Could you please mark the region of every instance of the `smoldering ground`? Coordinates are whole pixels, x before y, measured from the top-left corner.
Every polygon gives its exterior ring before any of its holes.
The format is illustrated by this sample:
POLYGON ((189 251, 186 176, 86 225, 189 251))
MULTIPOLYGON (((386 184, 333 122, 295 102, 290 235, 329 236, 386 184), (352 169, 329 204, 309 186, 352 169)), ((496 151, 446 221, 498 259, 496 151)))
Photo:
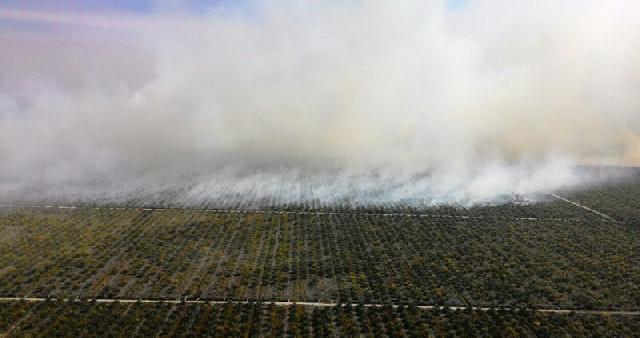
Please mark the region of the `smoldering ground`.
POLYGON ((266 204, 318 202, 322 203, 383 204, 499 203, 514 194, 530 196, 560 188, 589 184, 594 176, 575 169, 577 165, 638 165, 640 159, 640 3, 629 1, 470 1, 455 10, 444 1, 361 1, 342 2, 258 1, 236 6, 218 6, 197 14, 160 3, 152 14, 60 12, 0 8, 0 193, 5 200, 78 200, 112 202, 136 199, 177 201, 195 206, 213 200, 240 201, 244 199, 266 204))

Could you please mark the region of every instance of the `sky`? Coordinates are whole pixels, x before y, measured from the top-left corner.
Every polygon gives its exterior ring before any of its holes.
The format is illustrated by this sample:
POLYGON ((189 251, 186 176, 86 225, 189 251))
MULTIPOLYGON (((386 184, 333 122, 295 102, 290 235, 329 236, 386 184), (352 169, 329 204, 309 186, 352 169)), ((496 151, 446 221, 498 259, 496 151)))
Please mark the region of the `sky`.
MULTIPOLYGON (((39 30, 64 29, 70 22, 65 22, 64 17, 81 15, 86 16, 85 21, 91 21, 91 15, 107 15, 113 18, 130 15, 143 17, 159 13, 180 13, 190 15, 205 15, 210 12, 222 9, 236 13, 251 13, 255 10, 256 0, 239 0, 235 1, 225 0, 115 0, 111 1, 105 0, 52 0, 48 1, 34 0, 1 0, 0 5, 0 28, 26 30, 39 30)), ((445 0, 447 10, 454 12, 463 10, 469 0, 445 0)), ((76 24, 79 22, 71 22, 71 24, 76 24)))
MULTIPOLYGON (((91 0, 87 1, 77 0, 53 0, 49 1, 35 0, 4 0, 0 2, 0 6, 6 8, 22 9, 48 11, 66 11, 70 10, 75 11, 130 11, 143 13, 151 11, 153 7, 151 0, 138 0, 134 1, 120 0, 91 0)), ((206 1, 200 1, 204 3, 206 1)))
MULTIPOLYGON (((128 11, 140 13, 148 13, 162 6, 162 2, 150 0, 90 0, 86 1, 78 0, 51 0, 47 1, 37 0, 4 0, 0 2, 0 7, 8 8, 53 11, 67 10, 84 11, 128 11)), ((200 12, 212 7, 223 6, 239 6, 238 4, 246 4, 248 0, 240 1, 218 0, 189 0, 185 1, 180 1, 180 6, 190 9, 191 11, 200 12)), ((463 7, 467 0, 448 0, 448 6, 452 9, 458 9, 463 7)), ((168 0, 166 3, 172 3, 168 0)))
POLYGON ((200 13, 205 12, 209 9, 219 7, 229 7, 227 6, 240 7, 247 4, 247 0, 234 1, 224 0, 193 0, 171 1, 137 0, 130 1, 124 0, 90 0, 86 1, 76 0, 53 0, 49 1, 35 0, 4 0, 0 2, 0 7, 5 8, 45 11, 53 11, 57 12, 64 11, 87 12, 101 12, 115 11, 130 12, 142 14, 150 13, 159 9, 170 7, 177 8, 195 13, 200 13))

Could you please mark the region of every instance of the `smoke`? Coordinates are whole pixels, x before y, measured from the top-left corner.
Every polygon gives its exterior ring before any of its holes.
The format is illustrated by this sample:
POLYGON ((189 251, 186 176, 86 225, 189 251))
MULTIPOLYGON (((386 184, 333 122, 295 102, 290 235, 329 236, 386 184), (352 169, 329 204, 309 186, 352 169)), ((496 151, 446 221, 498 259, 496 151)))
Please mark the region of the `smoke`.
POLYGON ((0 8, 0 162, 0 195, 8 199, 66 199, 112 201, 132 199, 171 199, 187 205, 246 198, 256 204, 317 203, 385 204, 498 203, 513 193, 531 196, 555 189, 588 183, 590 178, 574 169, 579 164, 639 165, 640 156, 640 3, 629 1, 469 1, 460 8, 450 9, 445 1, 264 1, 217 7, 197 14, 161 3, 153 14, 100 13, 96 14, 33 12, 0 8))

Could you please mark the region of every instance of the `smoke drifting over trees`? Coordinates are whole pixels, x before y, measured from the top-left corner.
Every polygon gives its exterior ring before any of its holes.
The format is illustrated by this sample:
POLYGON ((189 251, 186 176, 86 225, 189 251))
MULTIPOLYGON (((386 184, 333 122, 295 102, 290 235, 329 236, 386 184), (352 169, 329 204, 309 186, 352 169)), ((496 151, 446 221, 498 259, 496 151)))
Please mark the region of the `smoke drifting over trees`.
POLYGON ((51 199, 71 195, 116 200, 137 191, 179 190, 184 203, 237 194, 287 203, 316 199, 328 204, 350 197, 364 204, 403 202, 423 204, 495 202, 508 193, 531 194, 584 183, 590 179, 574 171, 577 164, 639 165, 640 153, 640 3, 632 1, 471 1, 454 10, 444 1, 361 1, 341 2, 259 1, 237 7, 226 6, 195 14, 161 4, 153 14, 33 12, 0 8, 0 47, 0 196, 28 196, 39 186, 51 199))

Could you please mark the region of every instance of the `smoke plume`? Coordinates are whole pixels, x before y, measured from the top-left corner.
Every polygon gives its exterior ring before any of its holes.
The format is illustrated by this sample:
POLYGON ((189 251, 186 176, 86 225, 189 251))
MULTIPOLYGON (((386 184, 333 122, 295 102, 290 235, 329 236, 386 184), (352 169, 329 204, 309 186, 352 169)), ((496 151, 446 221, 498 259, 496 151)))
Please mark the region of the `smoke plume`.
POLYGON ((152 14, 39 12, 0 8, 0 196, 9 199, 120 201, 132 198, 166 200, 198 205, 216 201, 252 200, 254 204, 308 203, 410 205, 498 203, 511 194, 531 195, 586 183, 590 179, 576 171, 577 164, 640 165, 640 1, 544 1, 471 0, 454 9, 444 1, 262 1, 214 7, 205 12, 195 13, 162 3, 152 14))

